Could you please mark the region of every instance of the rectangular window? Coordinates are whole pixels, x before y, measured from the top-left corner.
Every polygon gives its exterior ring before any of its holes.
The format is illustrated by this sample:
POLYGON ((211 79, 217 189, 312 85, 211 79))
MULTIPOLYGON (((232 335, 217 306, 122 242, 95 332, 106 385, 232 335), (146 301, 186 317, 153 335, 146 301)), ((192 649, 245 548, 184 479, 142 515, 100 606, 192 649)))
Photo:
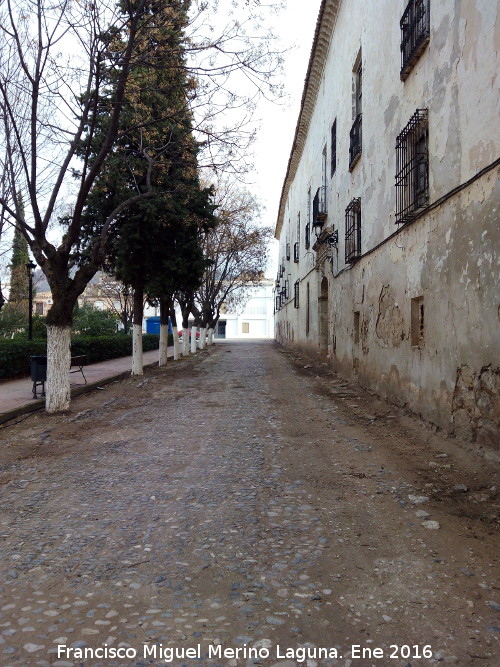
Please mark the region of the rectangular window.
POLYGON ((300 251, 298 242, 297 241, 294 245, 294 262, 297 263, 299 262, 300 251))
POLYGON ((313 200, 312 208, 313 214, 313 220, 312 222, 314 230, 318 236, 327 216, 326 193, 326 188, 323 186, 317 189, 317 191, 313 200))
POLYGON ((400 21, 401 35, 401 67, 400 76, 403 81, 407 78, 411 70, 428 43, 430 38, 430 0, 410 0, 406 8, 400 21))
POLYGON ((336 163, 337 159, 336 157, 337 137, 336 122, 336 118, 332 125, 331 132, 331 176, 332 178, 336 170, 336 163))
POLYGON ((297 220, 296 237, 296 241, 299 245, 300 247, 300 238, 301 230, 300 211, 297 216, 297 220))
POLYGON ((294 284, 294 306, 295 308, 299 308, 299 281, 297 280, 294 284))
POLYGON ((349 170, 352 170, 360 157, 362 150, 362 75, 363 77, 362 67, 361 50, 357 57, 353 72, 353 124, 350 131, 349 154, 349 170))
POLYGON ((427 207, 429 198, 428 175, 428 109, 418 109, 412 117, 407 125, 397 138, 396 147, 397 170, 396 177, 396 224, 403 224, 412 219, 418 212, 427 207))
POLYGON ((346 209, 345 216, 345 259, 346 263, 352 263, 360 256, 361 252, 361 200, 358 198, 352 200, 346 209))
POLYGON ((359 116, 362 112, 362 69, 361 52, 357 59, 357 63, 354 70, 354 76, 355 98, 355 117, 359 116))
POLYGON ((411 345, 414 347, 421 347, 424 343, 424 303, 423 296, 422 296, 411 299, 411 345))
POLYGON ((308 248, 310 247, 310 224, 309 221, 305 227, 305 247, 308 248))
POLYGON ((287 243, 286 246, 286 259, 289 260, 290 260, 290 255, 291 257, 290 250, 290 243, 287 243))

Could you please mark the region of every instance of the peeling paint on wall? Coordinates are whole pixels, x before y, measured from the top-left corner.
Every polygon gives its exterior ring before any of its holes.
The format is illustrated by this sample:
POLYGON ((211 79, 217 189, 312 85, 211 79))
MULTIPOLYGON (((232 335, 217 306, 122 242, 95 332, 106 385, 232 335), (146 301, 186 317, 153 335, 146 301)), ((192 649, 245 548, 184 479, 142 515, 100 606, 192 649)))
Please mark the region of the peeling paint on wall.
POLYGON ((402 314, 398 305, 395 301, 389 285, 384 285, 381 290, 379 298, 377 323, 376 324, 376 332, 379 340, 384 342, 384 347, 398 347, 405 338, 404 325, 404 320, 402 314))
POLYGON ((483 367, 479 372, 475 372, 466 363, 458 368, 452 404, 452 417, 455 436, 495 448, 500 449, 498 435, 500 428, 500 368, 483 367))

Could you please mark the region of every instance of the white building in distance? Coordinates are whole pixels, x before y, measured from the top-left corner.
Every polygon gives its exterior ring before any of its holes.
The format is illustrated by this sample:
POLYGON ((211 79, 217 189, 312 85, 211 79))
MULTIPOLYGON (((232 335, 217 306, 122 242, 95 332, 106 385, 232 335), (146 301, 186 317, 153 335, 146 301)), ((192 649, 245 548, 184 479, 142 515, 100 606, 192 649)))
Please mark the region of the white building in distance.
POLYGON ((265 278, 260 281, 259 285, 250 289, 250 296, 239 309, 224 309, 216 326, 215 338, 248 339, 274 339, 274 281, 265 278))

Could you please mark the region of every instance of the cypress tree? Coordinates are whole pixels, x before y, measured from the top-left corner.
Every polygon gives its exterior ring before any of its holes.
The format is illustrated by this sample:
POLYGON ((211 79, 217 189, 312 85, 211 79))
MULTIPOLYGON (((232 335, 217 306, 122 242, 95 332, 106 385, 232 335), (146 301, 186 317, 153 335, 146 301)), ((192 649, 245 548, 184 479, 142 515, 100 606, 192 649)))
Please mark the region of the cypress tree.
MULTIPOLYGON (((29 261, 28 245, 26 239, 21 232, 17 224, 14 233, 12 249, 12 256, 10 266, 10 287, 9 304, 16 306, 28 300, 28 279, 26 265, 29 261)), ((24 208, 22 198, 19 194, 16 203, 19 215, 24 219, 24 208)))

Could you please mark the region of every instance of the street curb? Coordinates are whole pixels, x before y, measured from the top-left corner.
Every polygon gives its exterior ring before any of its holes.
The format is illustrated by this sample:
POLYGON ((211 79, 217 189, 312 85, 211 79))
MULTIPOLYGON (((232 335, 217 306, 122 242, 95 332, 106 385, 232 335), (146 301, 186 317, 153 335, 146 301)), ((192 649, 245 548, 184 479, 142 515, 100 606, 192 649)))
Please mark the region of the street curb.
MULTIPOLYGON (((109 376, 98 381, 79 386, 71 390, 71 399, 94 390, 109 383, 131 377, 131 371, 127 370, 111 376, 109 376)), ((0 414, 0 424, 2 424, 24 414, 35 412, 41 410, 45 407, 45 399, 36 399, 31 403, 23 405, 6 412, 0 414)), ((158 362, 156 361, 151 363, 144 365, 144 369, 158 367, 158 362)), ((167 357, 167 361, 173 361, 173 355, 167 357)))

